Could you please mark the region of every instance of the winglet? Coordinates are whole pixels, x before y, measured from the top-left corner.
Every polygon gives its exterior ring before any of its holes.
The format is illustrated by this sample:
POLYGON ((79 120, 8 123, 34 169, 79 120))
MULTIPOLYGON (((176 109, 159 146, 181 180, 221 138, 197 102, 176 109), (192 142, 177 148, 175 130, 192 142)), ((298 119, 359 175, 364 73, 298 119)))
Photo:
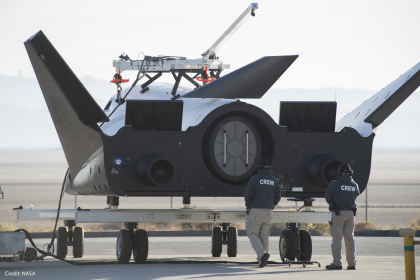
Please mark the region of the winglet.
POLYGON ((402 104, 420 85, 420 63, 418 63, 387 86, 374 95, 336 123, 336 132, 340 131, 345 127, 351 127, 357 130, 361 136, 367 137, 372 134, 373 130, 378 126, 402 104))
POLYGON ((298 55, 292 55, 290 56, 278 56, 264 57, 230 73, 212 82, 190 92, 182 96, 182 98, 223 98, 227 99, 242 98, 261 98, 280 77, 298 57, 298 55))
MULTIPOLYGON (((82 123, 89 124, 100 122, 109 121, 108 117, 105 114, 86 89, 64 60, 41 30, 24 43, 27 49, 31 47, 43 63, 61 89, 62 94, 64 94, 69 103, 82 123)), ((32 64, 34 63, 34 58, 30 56, 32 64)))
POLYGON ((47 38, 41 30, 24 43, 42 91, 52 119, 68 162, 72 176, 76 176, 85 163, 92 157, 95 157, 102 148, 102 142, 100 129, 98 127, 97 122, 109 121, 108 118, 83 85, 47 38))

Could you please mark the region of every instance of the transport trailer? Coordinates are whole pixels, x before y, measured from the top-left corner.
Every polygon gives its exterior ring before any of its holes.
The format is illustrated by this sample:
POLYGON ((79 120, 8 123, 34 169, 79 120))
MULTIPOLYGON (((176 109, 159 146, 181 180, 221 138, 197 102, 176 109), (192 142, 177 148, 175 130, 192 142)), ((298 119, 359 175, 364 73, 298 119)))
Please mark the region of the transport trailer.
MULTIPOLYGON (((124 223, 125 229, 120 230, 117 238, 116 251, 117 258, 119 263, 126 263, 130 261, 132 254, 136 263, 146 262, 148 254, 148 233, 141 227, 141 223, 167 223, 171 222, 188 223, 220 223, 212 229, 212 237, 211 252, 213 257, 220 257, 222 253, 222 247, 226 244, 228 257, 236 257, 238 246, 237 238, 238 234, 238 229, 230 224, 235 223, 245 223, 247 216, 246 209, 195 209, 186 204, 184 208, 178 209, 118 209, 118 199, 111 199, 108 209, 61 209, 59 219, 64 221, 64 227, 59 227, 57 237, 57 257, 66 258, 69 245, 73 247, 73 257, 78 258, 83 257, 84 249, 84 232, 82 227, 75 226, 79 223, 124 223)), ((331 212, 323 211, 312 211, 312 204, 313 198, 302 199, 298 198, 291 198, 287 200, 295 202, 295 209, 286 211, 278 210, 273 210, 273 223, 285 223, 288 229, 282 231, 279 242, 280 257, 284 263, 300 263, 304 265, 312 263, 312 242, 310 233, 306 230, 299 230, 300 223, 327 223, 331 221, 331 212), (302 206, 298 208, 298 203, 304 202, 302 206)), ((17 209, 17 221, 26 220, 55 220, 57 216, 57 209, 17 209)))

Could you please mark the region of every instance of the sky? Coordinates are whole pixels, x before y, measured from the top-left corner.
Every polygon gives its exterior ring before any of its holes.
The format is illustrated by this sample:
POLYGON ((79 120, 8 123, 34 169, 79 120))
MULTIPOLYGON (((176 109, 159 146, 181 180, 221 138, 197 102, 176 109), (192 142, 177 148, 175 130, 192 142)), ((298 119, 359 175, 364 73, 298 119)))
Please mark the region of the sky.
MULTIPOLYGON (((340 117, 345 114, 349 107, 355 107, 371 96, 350 95, 348 89, 359 89, 371 94, 377 92, 420 61, 420 37, 418 31, 420 24, 420 1, 399 0, 305 1, 301 0, 287 1, 258 1, 259 7, 255 17, 250 18, 232 38, 224 44, 217 55, 234 70, 254 61, 263 56, 297 54, 301 55, 284 75, 273 85, 273 89, 326 89, 314 96, 313 100, 337 100, 340 117)), ((94 1, 0 0, 0 63, 0 74, 13 77, 34 78, 34 73, 26 52, 23 42, 41 29, 80 79, 88 77, 109 82, 115 72, 111 62, 124 52, 134 59, 143 57, 141 53, 149 55, 169 55, 199 58, 246 8, 252 2, 240 1, 130 1, 94 1)), ((397 111, 387 125, 387 119, 383 125, 384 137, 377 136, 376 142, 381 146, 401 146, 405 140, 387 140, 398 128, 412 140, 408 146, 420 148, 420 132, 407 131, 411 129, 410 124, 401 125, 397 119, 400 113, 420 120, 417 107, 411 100, 419 100, 417 90, 397 111)), ((278 106, 278 102, 272 102, 273 98, 288 100, 295 98, 286 95, 274 97, 269 94, 261 101, 255 103, 259 106, 278 106)), ((0 88, 0 103, 6 104, 11 103, 9 95, 0 88)), ((92 96, 96 99, 109 99, 99 94, 92 96)), ((133 81, 136 73, 125 74, 133 81)))

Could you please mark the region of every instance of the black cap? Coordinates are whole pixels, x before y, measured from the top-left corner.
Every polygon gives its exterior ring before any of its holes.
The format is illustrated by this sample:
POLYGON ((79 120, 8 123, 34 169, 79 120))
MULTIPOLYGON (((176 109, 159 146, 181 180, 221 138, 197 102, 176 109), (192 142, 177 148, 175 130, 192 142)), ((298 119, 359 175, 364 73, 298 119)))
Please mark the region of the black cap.
POLYGON ((264 158, 262 158, 258 163, 257 168, 259 169, 266 168, 266 169, 270 168, 268 159, 264 158))
POLYGON ((351 170, 351 168, 349 164, 344 163, 340 165, 338 172, 339 174, 348 173, 351 175, 353 174, 353 170, 351 170))

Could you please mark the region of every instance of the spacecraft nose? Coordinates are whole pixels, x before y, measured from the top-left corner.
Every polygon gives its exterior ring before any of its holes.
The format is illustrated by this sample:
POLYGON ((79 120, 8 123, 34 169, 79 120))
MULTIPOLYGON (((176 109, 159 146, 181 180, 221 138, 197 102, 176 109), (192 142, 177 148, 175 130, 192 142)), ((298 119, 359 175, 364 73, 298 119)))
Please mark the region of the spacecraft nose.
POLYGON ((327 154, 322 154, 316 156, 312 158, 308 166, 308 173, 310 178, 313 183, 321 187, 328 187, 329 183, 337 178, 337 172, 338 168, 343 162, 339 161, 332 156, 327 154))
POLYGON ((155 153, 149 153, 140 158, 137 164, 136 169, 136 173, 139 179, 145 184, 150 186, 163 185, 167 184, 172 180, 174 173, 174 167, 171 162, 159 154, 155 153))

